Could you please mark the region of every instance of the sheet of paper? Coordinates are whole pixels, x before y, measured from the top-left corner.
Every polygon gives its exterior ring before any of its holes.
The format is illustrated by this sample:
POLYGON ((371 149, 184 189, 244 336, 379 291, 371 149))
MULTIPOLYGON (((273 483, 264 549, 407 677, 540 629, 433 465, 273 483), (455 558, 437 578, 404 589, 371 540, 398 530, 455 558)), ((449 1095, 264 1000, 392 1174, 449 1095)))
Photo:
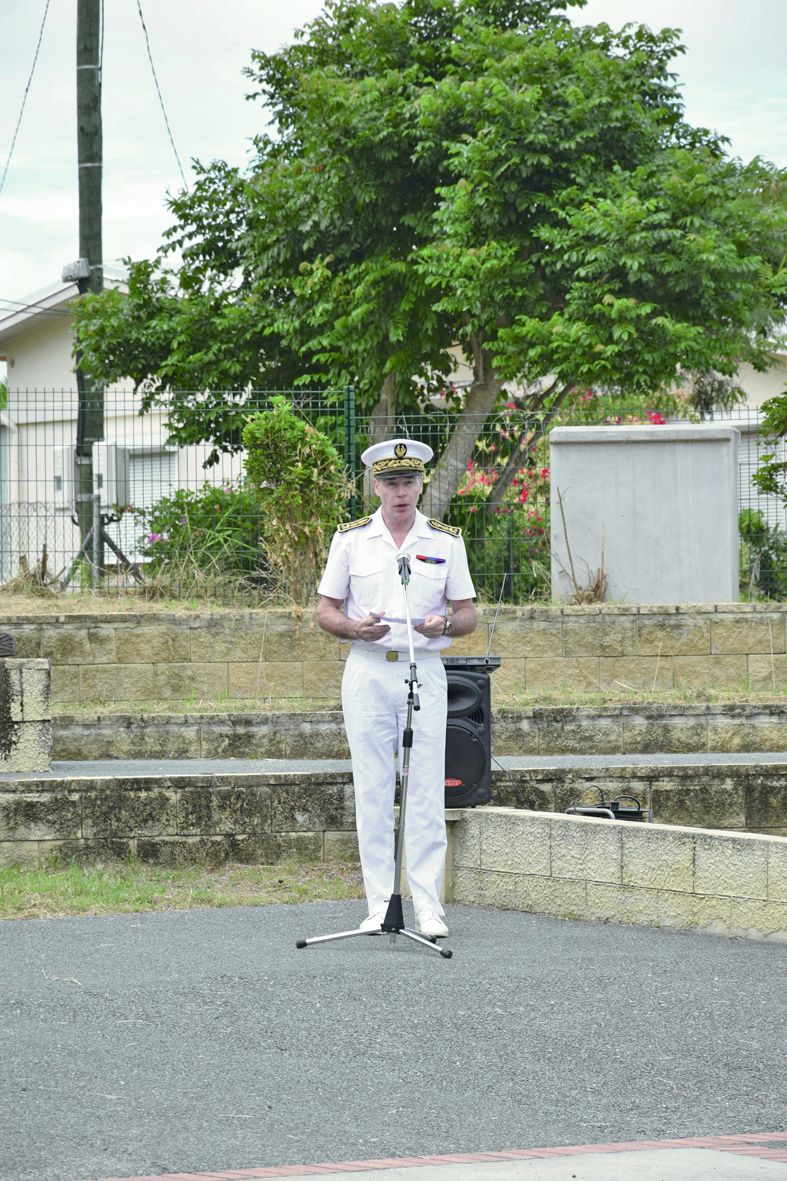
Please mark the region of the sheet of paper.
MULTIPOLYGON (((395 624, 402 624, 406 623, 406 618, 403 617, 391 616, 387 614, 382 616, 380 621, 384 623, 395 624)), ((411 622, 414 627, 421 626, 424 622, 425 617, 411 617, 411 622)))

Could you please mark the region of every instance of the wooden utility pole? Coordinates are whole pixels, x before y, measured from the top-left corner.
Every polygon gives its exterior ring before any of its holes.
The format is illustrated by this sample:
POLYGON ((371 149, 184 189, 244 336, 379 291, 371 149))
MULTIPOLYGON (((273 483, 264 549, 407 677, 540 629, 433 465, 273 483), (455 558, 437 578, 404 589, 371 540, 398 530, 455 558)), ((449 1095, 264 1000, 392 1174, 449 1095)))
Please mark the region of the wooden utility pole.
MULTIPOLYGON (((102 194, 103 150, 101 103, 102 82, 101 73, 101 0, 77 0, 77 133, 79 212, 79 258, 75 275, 81 294, 103 291, 102 194)), ((92 444, 104 438, 104 388, 80 368, 81 357, 78 353, 76 373, 78 392, 76 467, 77 515, 83 543, 93 523, 93 469, 92 444)), ((99 565, 103 567, 103 546, 99 546, 99 565)))

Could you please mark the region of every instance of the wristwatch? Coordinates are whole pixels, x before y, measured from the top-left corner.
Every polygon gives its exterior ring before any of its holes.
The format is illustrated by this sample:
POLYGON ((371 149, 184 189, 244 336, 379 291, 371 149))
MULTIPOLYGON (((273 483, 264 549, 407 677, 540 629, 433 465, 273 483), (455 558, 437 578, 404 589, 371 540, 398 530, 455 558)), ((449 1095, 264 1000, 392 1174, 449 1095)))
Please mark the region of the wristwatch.
POLYGON ((450 635, 453 630, 453 620, 449 617, 445 615, 444 620, 442 635, 450 635))

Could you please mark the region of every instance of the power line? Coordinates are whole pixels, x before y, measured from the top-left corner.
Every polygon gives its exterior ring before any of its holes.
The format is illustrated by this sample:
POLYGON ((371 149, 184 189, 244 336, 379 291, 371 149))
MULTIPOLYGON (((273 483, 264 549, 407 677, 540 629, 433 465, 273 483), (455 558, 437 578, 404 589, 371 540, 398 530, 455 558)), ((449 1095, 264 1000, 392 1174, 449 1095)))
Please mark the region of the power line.
POLYGON ((2 177, 0 181, 0 193, 2 192, 14 149, 28 94, 35 70, 41 45, 45 25, 50 4, 50 0, 46 0, 44 12, 32 65, 23 96, 20 110, 2 177))
POLYGON ((43 314, 58 315, 71 315, 72 313, 66 309, 52 308, 48 308, 39 303, 34 302, 28 303, 11 299, 4 297, 0 297, 0 304, 5 305, 13 305, 0 308, 0 312, 5 312, 9 314, 15 314, 34 309, 43 314))
POLYGON ((149 37, 141 6, 141 0, 137 0, 137 5, 145 39, 148 57, 168 135, 180 172, 184 187, 188 193, 189 188, 181 162, 177 151, 164 104, 152 57, 149 37))

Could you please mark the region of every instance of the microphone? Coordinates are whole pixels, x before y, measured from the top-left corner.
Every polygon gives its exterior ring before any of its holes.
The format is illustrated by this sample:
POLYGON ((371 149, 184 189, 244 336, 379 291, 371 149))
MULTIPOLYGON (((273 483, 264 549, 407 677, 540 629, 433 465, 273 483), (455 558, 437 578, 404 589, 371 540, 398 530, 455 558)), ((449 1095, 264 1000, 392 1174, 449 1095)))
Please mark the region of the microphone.
POLYGON ((399 575, 402 582, 405 583, 409 582, 410 570, 410 561, 409 556, 405 553, 399 553, 396 557, 399 575))

